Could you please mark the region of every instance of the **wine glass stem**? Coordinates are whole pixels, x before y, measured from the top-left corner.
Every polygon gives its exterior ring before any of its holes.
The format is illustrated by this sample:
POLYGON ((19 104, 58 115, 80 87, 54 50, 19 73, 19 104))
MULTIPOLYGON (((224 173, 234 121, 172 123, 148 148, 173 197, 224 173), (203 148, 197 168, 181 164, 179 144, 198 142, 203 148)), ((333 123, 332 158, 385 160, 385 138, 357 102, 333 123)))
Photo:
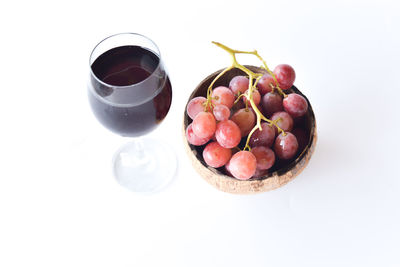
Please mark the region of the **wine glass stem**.
POLYGON ((134 152, 135 150, 133 161, 135 161, 135 165, 141 165, 147 163, 150 159, 149 155, 145 150, 142 139, 139 137, 140 138, 135 138, 132 140, 134 145, 134 152))

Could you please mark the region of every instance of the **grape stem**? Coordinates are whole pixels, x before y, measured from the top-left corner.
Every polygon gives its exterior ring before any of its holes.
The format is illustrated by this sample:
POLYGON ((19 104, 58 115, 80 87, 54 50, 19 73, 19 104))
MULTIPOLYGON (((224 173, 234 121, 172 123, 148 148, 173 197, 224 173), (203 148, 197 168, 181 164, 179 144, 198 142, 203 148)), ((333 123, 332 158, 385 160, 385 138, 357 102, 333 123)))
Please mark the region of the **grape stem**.
POLYGON ((252 108, 256 114, 256 124, 250 132, 247 138, 246 143, 243 150, 247 150, 251 151, 249 144, 250 139, 252 134, 258 129, 262 132, 261 121, 265 121, 277 128, 279 133, 286 134, 277 124, 280 118, 276 120, 270 120, 265 117, 258 108, 255 103, 253 99, 253 93, 256 88, 258 82, 264 73, 256 73, 250 70, 244 66, 238 63, 236 58, 236 54, 248 54, 256 56, 263 64, 261 68, 266 70, 273 78, 275 83, 274 87, 278 92, 278 93, 284 97, 287 96, 280 87, 275 75, 268 67, 264 59, 258 54, 257 50, 249 51, 245 51, 235 50, 228 47, 218 42, 211 42, 221 48, 230 54, 232 62, 231 66, 228 67, 219 73, 214 79, 209 86, 207 92, 207 100, 205 104, 205 110, 211 110, 212 106, 212 89, 216 81, 225 74, 225 73, 234 68, 240 69, 248 75, 249 82, 249 86, 247 92, 238 96, 235 102, 236 104, 242 96, 243 97, 247 98, 246 105, 246 109, 249 102, 252 108))
POLYGON ((205 111, 211 111, 214 105, 213 106, 212 99, 212 88, 217 80, 225 74, 225 73, 234 68, 233 64, 232 66, 229 67, 225 69, 220 73, 218 74, 214 80, 213 80, 208 88, 207 93, 207 99, 204 105, 205 105, 205 111))

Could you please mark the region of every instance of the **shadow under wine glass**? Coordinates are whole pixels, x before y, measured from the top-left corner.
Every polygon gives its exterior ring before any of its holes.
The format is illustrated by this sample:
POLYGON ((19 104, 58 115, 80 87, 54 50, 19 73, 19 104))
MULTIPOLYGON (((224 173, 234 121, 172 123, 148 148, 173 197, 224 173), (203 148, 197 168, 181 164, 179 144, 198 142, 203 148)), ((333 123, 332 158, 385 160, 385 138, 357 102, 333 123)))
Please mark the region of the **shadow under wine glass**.
POLYGON ((100 42, 93 50, 90 56, 90 78, 88 86, 89 101, 93 112, 98 121, 109 130, 125 137, 134 137, 133 141, 121 147, 115 154, 113 160, 113 174, 120 184, 135 192, 149 193, 161 190, 171 181, 176 172, 177 162, 174 150, 167 146, 165 142, 141 137, 155 129, 165 118, 170 108, 172 99, 172 87, 167 73, 164 67, 159 49, 153 41, 142 35, 134 33, 122 33, 108 37, 100 42))

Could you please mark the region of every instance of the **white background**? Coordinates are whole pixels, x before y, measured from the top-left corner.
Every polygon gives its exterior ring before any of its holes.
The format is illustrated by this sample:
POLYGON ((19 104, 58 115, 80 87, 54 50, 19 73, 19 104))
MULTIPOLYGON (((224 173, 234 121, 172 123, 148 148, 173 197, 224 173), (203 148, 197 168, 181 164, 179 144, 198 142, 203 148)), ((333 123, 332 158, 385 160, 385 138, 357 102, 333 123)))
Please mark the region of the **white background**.
MULTIPOLYGON (((154 266, 400 266, 400 236, 399 113, 400 89, 400 6, 398 1, 164 1, 106 1, 9 1, 0 7, 0 75, 1 83, 0 124, 0 266, 111 266, 115 267, 154 266), (290 63, 296 70, 296 86, 308 96, 316 114, 319 137, 316 150, 307 168, 294 180, 278 190, 251 196, 239 196, 221 192, 208 185, 193 169, 183 149, 181 134, 182 117, 186 100, 197 84, 208 74, 230 64, 228 54, 211 44, 212 39, 241 50, 257 49, 272 68, 279 63, 290 63), (106 36, 125 31, 138 32, 150 37, 159 45, 173 84, 173 105, 167 119, 151 136, 163 140, 176 148, 179 162, 179 171, 173 184, 163 192, 150 196, 137 196, 117 184, 111 174, 111 159, 115 150, 128 140, 110 133, 96 121, 87 103, 86 86, 89 71, 88 60, 92 48, 106 36)), ((244 63, 254 63, 249 57, 239 58, 244 63)))

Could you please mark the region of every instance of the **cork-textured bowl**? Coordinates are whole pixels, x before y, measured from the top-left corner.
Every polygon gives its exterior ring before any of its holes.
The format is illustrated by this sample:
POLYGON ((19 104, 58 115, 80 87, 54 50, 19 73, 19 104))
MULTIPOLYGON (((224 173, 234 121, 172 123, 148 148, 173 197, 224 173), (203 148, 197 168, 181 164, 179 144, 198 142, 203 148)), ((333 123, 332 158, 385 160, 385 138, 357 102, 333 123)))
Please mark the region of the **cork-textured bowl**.
MULTIPOLYGON (((303 150, 298 152, 295 158, 278 167, 272 167, 272 171, 265 175, 259 178, 252 178, 248 180, 239 180, 225 174, 223 168, 217 169, 207 166, 202 157, 202 152, 204 146, 197 147, 192 145, 187 142, 185 133, 187 127, 192 121, 188 116, 185 108, 183 123, 183 135, 185 149, 195 169, 207 182, 221 191, 237 194, 251 194, 264 192, 278 188, 286 184, 297 176, 305 167, 308 163, 314 151, 316 145, 317 137, 315 116, 310 103, 306 97, 294 86, 290 89, 285 91, 287 93, 295 92, 305 97, 308 103, 308 111, 303 117, 301 123, 306 129, 308 140, 307 144, 303 150)), ((200 83, 189 97, 188 102, 193 98, 199 96, 205 96, 209 85, 213 80, 222 70, 218 70, 207 77, 200 83)), ((240 69, 232 69, 219 78, 213 87, 222 86, 228 86, 230 81, 234 76, 241 75, 246 75, 240 69)), ((263 69, 252 66, 245 66, 254 72, 265 72, 263 69)))

